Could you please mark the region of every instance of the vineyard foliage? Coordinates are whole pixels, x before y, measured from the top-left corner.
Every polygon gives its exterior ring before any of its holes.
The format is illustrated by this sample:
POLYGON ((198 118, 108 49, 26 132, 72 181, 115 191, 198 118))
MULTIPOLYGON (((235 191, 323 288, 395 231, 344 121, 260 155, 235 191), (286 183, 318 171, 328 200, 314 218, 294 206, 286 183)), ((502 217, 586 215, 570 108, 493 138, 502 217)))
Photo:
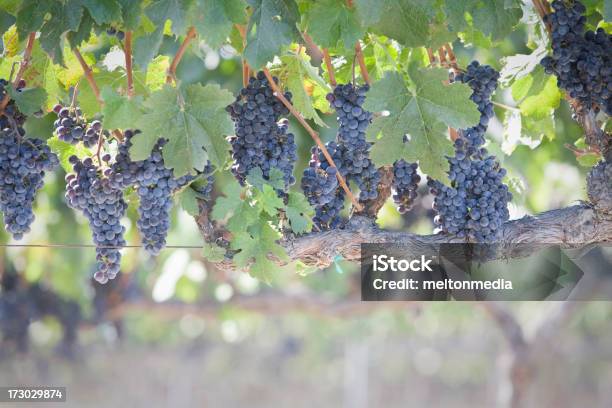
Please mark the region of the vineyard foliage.
MULTIPOLYGON (((449 201, 461 193, 466 213, 456 216, 470 225, 469 239, 491 238, 508 217, 507 200, 514 216, 587 197, 567 180, 553 180, 567 197, 555 202, 546 199, 552 188, 541 168, 553 161, 584 180, 584 173, 601 159, 600 152, 589 148, 582 129, 572 119, 565 89, 561 89, 550 65, 539 63, 551 52, 551 36, 538 7, 549 3, 515 0, 350 0, 0 0, 0 77, 8 81, 3 87, 4 128, 22 128, 23 140, 45 141, 62 169, 45 168, 47 182, 35 201, 32 228, 20 242, 3 232, 2 243, 96 243, 97 266, 92 252, 45 248, 51 259, 47 267, 32 259, 31 248, 9 249, 30 262, 29 279, 38 280, 49 266, 64 271, 51 278, 69 282, 64 289, 74 295, 89 274, 104 282, 121 271, 136 271, 151 258, 142 250, 122 249, 126 245, 142 246, 163 261, 165 244, 200 247, 202 256, 212 262, 230 262, 266 282, 278 280, 277 261, 290 259, 280 239, 343 227, 341 220, 380 197, 381 171, 395 164, 395 197, 404 218, 396 211, 390 194, 376 221, 383 227, 401 227, 415 205, 419 181, 424 187, 427 177, 449 201), (459 186, 456 178, 465 152, 454 142, 478 127, 488 152, 467 153, 484 179, 485 188, 459 186), (495 84, 481 101, 472 79, 454 80, 474 59, 488 65, 495 84), (296 112, 321 138, 327 149, 317 145, 295 116, 296 112), (485 199, 492 190, 496 198, 489 221, 485 199), (10 123, 16 107, 24 123, 10 123), (67 183, 69 206, 63 197, 67 183), (182 210, 172 211, 173 199, 182 210)), ((610 39, 612 0, 583 1, 584 29, 603 32, 600 43, 610 39)), ((433 214, 416 205, 421 222, 410 221, 417 233, 433 232, 433 214)), ((611 91, 605 82, 592 106, 605 127, 607 110, 597 108, 611 91)), ((435 223, 447 233, 461 229, 452 223, 454 211, 435 223)), ((300 262, 290 269, 308 272, 300 262)))

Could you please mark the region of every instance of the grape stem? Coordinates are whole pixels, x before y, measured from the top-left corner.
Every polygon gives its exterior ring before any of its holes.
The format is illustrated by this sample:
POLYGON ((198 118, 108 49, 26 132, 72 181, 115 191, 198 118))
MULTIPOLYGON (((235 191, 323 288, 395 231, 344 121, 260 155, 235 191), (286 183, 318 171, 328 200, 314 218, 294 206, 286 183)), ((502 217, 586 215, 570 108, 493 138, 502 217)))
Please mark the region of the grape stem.
POLYGON ((304 39, 306 45, 310 52, 311 57, 315 60, 315 58, 320 60, 324 58, 323 52, 322 51, 314 42, 309 34, 303 31, 302 36, 304 39))
POLYGON ((328 49, 324 47, 323 52, 324 63, 325 63, 329 78, 330 85, 333 87, 336 87, 337 83, 335 78, 335 74, 329 53, 328 49))
POLYGON ((499 102, 493 101, 491 101, 492 104, 499 107, 509 111, 520 112, 520 109, 515 107, 510 106, 499 102))
MULTIPOLYGON (((250 69, 248 64, 246 60, 243 55, 241 62, 242 64, 242 71, 243 87, 247 88, 250 75, 250 69)), ((246 27, 243 25, 238 25, 237 23, 236 27, 242 39, 243 53, 246 47, 246 27)))
MULTIPOLYGON (((267 68, 264 68, 263 71, 273 91, 275 96, 279 99, 310 135, 321 150, 330 166, 337 168, 330 154, 316 132, 310 126, 303 117, 300 112, 296 110, 294 106, 286 99, 281 91, 276 84, 272 76, 267 68)), ((337 179, 356 209, 361 212, 362 206, 351 192, 343 176, 342 176, 338 170, 336 173, 337 179)))
MULTIPOLYGON (((20 65, 19 69, 17 73, 13 82, 13 86, 17 87, 29 65, 31 61, 31 56, 35 39, 36 37, 36 32, 31 32, 28 36, 26 47, 20 65)), ((3 113, 10 100, 8 91, 0 103, 0 115, 3 113)))
POLYGON ((101 105, 105 104, 100 95, 100 91, 97 85, 93 76, 93 72, 91 68, 84 59, 77 47, 73 48, 73 52, 82 68, 86 79, 88 82, 96 98, 97 102, 101 105))
POLYGON ((134 94, 133 76, 132 57, 132 31, 127 31, 125 34, 124 52, 125 56, 125 61, 127 77, 127 92, 128 98, 131 98, 134 94))
POLYGON ((176 71, 177 67, 186 51, 188 45, 197 35, 196 29, 192 25, 188 31, 185 38, 181 44, 169 67, 167 72, 166 83, 169 84, 173 81, 176 83, 176 71))
POLYGON ((360 69, 361 74, 365 82, 369 85, 371 84, 370 78, 365 61, 361 45, 359 41, 356 42, 355 48, 356 58, 358 62, 360 69))

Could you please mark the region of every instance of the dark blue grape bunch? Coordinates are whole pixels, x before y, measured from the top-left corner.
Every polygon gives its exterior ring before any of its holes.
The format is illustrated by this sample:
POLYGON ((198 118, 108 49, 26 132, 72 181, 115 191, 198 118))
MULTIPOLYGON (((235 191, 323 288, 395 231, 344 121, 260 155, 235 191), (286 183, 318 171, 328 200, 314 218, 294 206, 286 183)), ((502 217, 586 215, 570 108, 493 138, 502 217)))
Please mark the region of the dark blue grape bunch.
POLYGON ((474 61, 468 67, 465 73, 454 76, 454 80, 464 82, 472 88, 471 100, 476 103, 481 114, 479 124, 471 128, 459 130, 459 136, 454 144, 455 155, 448 158, 450 166, 449 174, 450 186, 447 186, 436 180, 428 179, 428 185, 434 197, 433 209, 437 214, 434 221, 441 231, 474 241, 484 243, 493 243, 498 239, 503 223, 509 219, 508 203, 513 198, 507 187, 502 181, 507 172, 499 164, 494 156, 490 155, 484 147, 487 124, 494 114, 490 98, 497 85, 498 73, 490 67, 474 61))
POLYGON ((346 173, 346 177, 355 181, 360 189, 359 201, 364 201, 376 199, 378 195, 377 187, 380 181, 380 173, 369 157, 371 143, 366 142, 366 131, 372 120, 372 113, 364 110, 362 106, 365 101, 366 94, 369 89, 369 85, 357 86, 350 84, 338 84, 331 93, 327 95, 327 99, 336 112, 339 128, 336 140, 342 151, 343 160, 341 166, 346 173))
POLYGON ((564 1, 554 0, 552 4, 553 12, 545 16, 544 21, 551 26, 551 37, 552 55, 542 58, 541 63, 547 73, 557 75, 558 85, 572 97, 589 107, 597 111, 602 110, 608 115, 612 115, 612 36, 600 28, 595 31, 584 31, 586 20, 584 14, 586 10, 585 6, 579 1, 564 1))
MULTIPOLYGON (((145 249, 152 255, 156 255, 166 246, 166 239, 170 224, 170 211, 172 207, 174 193, 194 180, 196 176, 186 175, 175 179, 172 169, 165 168, 162 153, 162 149, 166 142, 163 138, 157 142, 148 158, 141 161, 132 161, 129 155, 129 149, 132 145, 131 138, 141 132, 138 130, 125 130, 124 135, 124 140, 119 146, 115 161, 112 165, 109 176, 111 184, 116 188, 123 189, 133 186, 139 198, 139 204, 138 208, 139 218, 137 225, 145 249)), ((208 171, 212 171, 212 167, 207 167, 208 171)))
POLYGON ((68 143, 75 144, 82 141, 85 146, 89 148, 98 144, 101 136, 108 136, 108 132, 103 131, 101 121, 95 120, 88 124, 79 107, 65 107, 60 104, 56 104, 52 110, 58 115, 58 119, 54 123, 54 132, 59 139, 68 143))
POLYGON ((125 37, 125 32, 121 30, 119 30, 114 27, 111 27, 106 30, 107 35, 115 37, 120 41, 123 41, 125 37))
POLYGON ((42 140, 34 138, 27 138, 24 129, 18 126, 17 128, 6 128, 0 132, 0 209, 4 216, 5 229, 12 234, 13 238, 18 240, 22 238, 24 234, 29 232, 31 224, 34 220, 33 205, 36 193, 43 186, 44 172, 51 171, 59 164, 58 158, 42 140))
MULTIPOLYGON (((120 220, 125 214, 127 205, 123 198, 123 191, 115 186, 110 180, 111 169, 107 167, 96 166, 91 158, 80 159, 72 155, 69 160, 73 167, 73 173, 66 175, 66 200, 72 208, 80 210, 89 222, 96 251, 97 267, 93 278, 102 284, 116 277, 119 272, 121 257, 120 249, 126 245, 124 238, 125 227, 121 225, 120 220)), ((110 160, 110 156, 105 154, 104 161, 110 160)))
POLYGON ((403 214, 409 211, 413 207, 414 202, 418 195, 417 190, 421 178, 417 171, 418 165, 415 163, 409 163, 402 159, 393 163, 393 170, 394 176, 392 186, 394 191, 393 198, 398 207, 398 211, 403 214))
POLYGON ((209 202, 211 199, 214 186, 214 173, 215 169, 213 165, 209 162, 205 167, 202 173, 202 178, 206 179, 206 183, 202 185, 194 186, 195 182, 192 186, 199 195, 199 197, 205 201, 209 202))
MULTIPOLYGON (((232 150, 232 158, 234 162, 231 169, 232 173, 241 184, 245 186, 247 174, 254 168, 261 168, 264 179, 269 178, 271 168, 277 168, 283 172, 286 189, 296 181, 293 175, 293 168, 297 157, 295 139, 293 134, 288 131, 288 123, 285 119, 279 123, 282 116, 286 116, 289 112, 285 106, 273 95, 273 91, 263 72, 258 72, 255 78, 250 78, 247 87, 242 89, 235 102, 228 106, 227 110, 235 124, 235 135, 229 138, 232 150)), ((288 91, 283 95, 290 101, 292 96, 288 91)))

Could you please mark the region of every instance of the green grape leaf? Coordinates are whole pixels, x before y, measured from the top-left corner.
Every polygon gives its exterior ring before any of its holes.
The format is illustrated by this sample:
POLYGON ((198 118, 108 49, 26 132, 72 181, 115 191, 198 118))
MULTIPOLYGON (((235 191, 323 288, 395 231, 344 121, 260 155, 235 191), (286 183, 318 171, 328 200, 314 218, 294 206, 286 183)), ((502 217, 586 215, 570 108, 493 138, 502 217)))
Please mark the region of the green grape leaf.
POLYGON ((274 218, 277 214, 279 209, 284 208, 284 203, 282 199, 277 195, 276 190, 272 186, 268 184, 264 184, 262 190, 256 190, 254 196, 255 200, 255 204, 259 212, 264 212, 274 218))
POLYGON ((604 20, 608 22, 612 22, 612 0, 604 0, 604 20))
POLYGON ((279 77, 292 94, 292 102, 295 108, 307 119, 312 119, 318 126, 327 126, 318 115, 313 105, 312 97, 305 87, 305 83, 309 84, 311 88, 318 87, 325 89, 328 93, 330 89, 318 73, 316 68, 310 64, 310 57, 306 55, 304 51, 298 55, 294 53, 286 54, 280 58, 283 65, 279 77))
POLYGON ((205 242, 202 250, 202 254, 208 261, 213 262, 220 262, 225 259, 226 251, 225 249, 215 243, 211 243, 205 242))
POLYGON ((259 207, 250 205, 249 200, 243 200, 238 207, 235 208, 233 214, 228 221, 227 228, 232 234, 234 234, 246 231, 250 226, 258 222, 261 222, 262 214, 259 207))
POLYGON ((173 169, 176 177, 204 169, 208 160, 217 168, 223 167, 230 147, 224 136, 231 134, 233 130, 233 123, 224 108, 235 99, 230 92, 222 89, 217 85, 206 85, 192 84, 180 90, 167 85, 159 91, 152 93, 145 103, 147 111, 137 123, 142 132, 134 138, 134 144, 130 150, 133 160, 144 160, 150 153, 150 149, 159 138, 167 138, 168 141, 163 148, 163 155, 166 166, 173 169))
POLYGON ((83 9, 78 0, 69 0, 65 3, 55 3, 52 9, 50 18, 45 21, 40 30, 39 40, 42 47, 56 64, 61 64, 63 60, 63 52, 62 35, 68 31, 76 31, 78 28, 83 15, 83 9))
POLYGON ((32 138, 37 138, 42 140, 46 140, 53 136, 53 125, 57 117, 55 114, 51 113, 40 118, 35 116, 29 116, 24 124, 24 128, 26 132, 27 137, 32 138))
MULTIPOLYGON (((502 70, 500 72, 500 83, 507 86, 514 81, 517 81, 526 77, 533 73, 543 74, 543 69, 540 63, 543 57, 547 55, 547 50, 545 46, 541 46, 528 55, 523 54, 519 54, 502 58, 501 62, 503 66, 502 70)), ((515 98, 515 101, 522 98, 515 98)))
POLYGON ((103 127, 106 129, 125 129, 132 128, 142 115, 142 96, 136 96, 131 98, 121 95, 110 87, 106 85, 101 92, 101 96, 105 103, 102 109, 103 121, 103 127))
POLYGON ((59 67, 53 64, 44 51, 38 42, 35 42, 32 50, 32 54, 30 62, 24 74, 24 78, 29 86, 37 88, 43 88, 47 94, 47 100, 45 106, 48 110, 61 99, 66 92, 61 85, 58 75, 59 67))
POLYGON ((450 28, 456 32, 463 31, 468 28, 468 24, 465 18, 465 14, 475 6, 480 0, 464 0, 460 1, 450 0, 446 0, 444 3, 444 9, 447 19, 450 28))
POLYGON ((152 0, 145 10, 147 16, 158 28, 163 27, 166 20, 172 20, 172 32, 177 35, 181 35, 185 33, 187 26, 187 13, 192 0, 152 0))
POLYGON ((121 4, 116 0, 78 0, 88 9, 90 14, 97 24, 100 25, 106 23, 110 23, 121 20, 122 16, 121 11, 121 4))
POLYGON ((418 160, 422 170, 433 178, 447 180, 446 174, 448 163, 445 156, 452 153, 452 144, 447 136, 447 126, 459 129, 475 125, 479 120, 479 113, 475 104, 470 102, 471 89, 467 85, 458 83, 444 85, 443 81, 448 81, 448 72, 443 69, 419 69, 412 67, 409 72, 411 80, 416 86, 412 89, 407 88, 402 75, 397 72, 387 72, 383 79, 373 84, 364 104, 364 108, 375 112, 388 111, 389 115, 376 118, 368 131, 368 139, 375 142, 371 152, 371 157, 377 165, 388 165, 401 158, 413 162, 418 160), (409 140, 405 143, 403 141, 406 134, 409 140))
POLYGON ((335 47, 340 43, 347 49, 353 49, 357 41, 363 37, 365 30, 361 25, 361 22, 354 7, 349 7, 345 1, 329 0, 322 0, 314 3, 308 10, 304 17, 307 20, 308 32, 312 37, 315 43, 324 48, 331 48, 335 47))
POLYGON ((559 105, 562 96, 560 91, 557 86, 556 76, 549 76, 541 92, 535 95, 529 96, 518 105, 523 116, 532 116, 537 119, 547 117, 550 113, 551 109, 556 109, 559 105))
POLYGON ((288 202, 286 208, 286 213, 290 223, 292 231, 297 234, 300 234, 310 232, 312 228, 312 218, 314 215, 314 209, 311 207, 306 198, 302 193, 294 192, 289 192, 288 202))
MULTIPOLYGON (((12 15, 8 13, 4 10, 0 9, 0 34, 4 34, 16 21, 16 18, 12 15)), ((0 46, 4 47, 3 46, 3 42, 0 37, 0 46)), ((0 49, 0 53, 2 53, 4 49, 0 49)))
POLYGON ((243 54, 253 69, 258 69, 273 59, 275 55, 280 55, 282 46, 288 45, 294 40, 298 38, 298 33, 296 25, 299 18, 297 6, 293 0, 249 0, 250 4, 254 9, 249 22, 247 33, 247 43, 243 54))
POLYGON ((430 19, 426 4, 418 0, 355 0, 355 6, 361 18, 365 24, 370 26, 375 33, 384 35, 393 38, 403 45, 410 47, 415 47, 427 44, 429 37, 429 25, 430 19))
POLYGON ((276 266, 267 256, 272 255, 283 260, 288 259, 285 249, 276 242, 281 238, 281 234, 264 221, 260 221, 259 223, 250 228, 248 232, 242 232, 234 235, 234 239, 231 243, 231 248, 240 251, 234 256, 233 260, 237 267, 244 268, 250 265, 249 272, 254 277, 269 283, 276 266))
POLYGON ((230 35, 234 24, 246 24, 246 9, 247 5, 244 0, 197 0, 194 7, 189 15, 191 23, 197 30, 200 35, 211 47, 216 48, 220 47, 230 35))
POLYGON ((471 11, 474 27, 476 27, 486 35, 491 35, 494 41, 503 39, 512 32, 514 26, 519 23, 522 16, 521 8, 517 2, 509 2, 506 0, 489 0, 481 2, 474 8, 471 11))
POLYGON ((542 92, 548 82, 549 77, 541 66, 538 66, 529 74, 515 80, 511 87, 511 93, 514 100, 520 102, 527 97, 530 96, 536 95, 542 92))
POLYGON ((74 155, 81 159, 91 156, 91 152, 81 144, 73 145, 69 143, 59 140, 56 135, 47 140, 47 143, 53 152, 57 153, 60 163, 60 164, 66 173, 72 173, 73 171, 72 165, 69 161, 69 158, 74 155))
POLYGON ((168 70, 170 63, 170 57, 163 55, 159 55, 152 60, 147 69, 146 74, 146 86, 152 91, 156 91, 162 88, 166 82, 166 78, 168 70))
POLYGON ((26 115, 30 115, 41 110, 45 104, 47 99, 47 95, 45 90, 41 88, 27 88, 17 91, 12 87, 8 87, 9 94, 18 106, 20 111, 26 115))
POLYGON ((264 179, 262 170, 258 166, 257 168, 252 169, 247 176, 247 182, 258 190, 262 191, 265 184, 267 184, 278 190, 283 190, 285 186, 284 180, 284 176, 281 170, 275 167, 271 168, 269 174, 269 179, 264 179))
POLYGON ((211 213, 211 219, 215 221, 223 221, 236 211, 242 204, 244 200, 241 196, 243 189, 237 182, 233 181, 226 184, 223 190, 224 195, 217 198, 211 213))
POLYGON ((122 27, 128 30, 135 30, 139 27, 140 19, 142 1, 127 0, 117 0, 121 7, 121 13, 123 22, 122 27))
POLYGON ((16 20, 17 31, 20 38, 25 38, 29 33, 38 31, 42 25, 45 17, 51 10, 55 3, 48 0, 30 0, 22 3, 17 13, 16 20))
POLYGON ((177 193, 176 197, 181 207, 191 216, 196 217, 199 215, 199 206, 197 198, 197 192, 188 187, 183 189, 177 193))
POLYGON ((91 35, 91 32, 94 25, 94 21, 88 11, 84 9, 82 18, 78 27, 75 31, 71 31, 67 33, 67 38, 70 45, 73 48, 80 46, 83 42, 88 41, 91 35))
POLYGON ((148 65, 151 61, 158 53, 163 40, 163 24, 154 31, 150 33, 137 37, 135 41, 133 56, 135 64, 136 64, 144 70, 146 70, 148 65))
POLYGON ((554 109, 550 109, 549 114, 541 118, 536 118, 528 116, 523 117, 520 111, 516 110, 511 110, 507 111, 504 119, 504 128, 503 141, 501 147, 503 153, 507 155, 512 154, 518 145, 525 145, 532 149, 540 145, 543 138, 547 137, 552 140, 555 134, 554 119, 554 109))

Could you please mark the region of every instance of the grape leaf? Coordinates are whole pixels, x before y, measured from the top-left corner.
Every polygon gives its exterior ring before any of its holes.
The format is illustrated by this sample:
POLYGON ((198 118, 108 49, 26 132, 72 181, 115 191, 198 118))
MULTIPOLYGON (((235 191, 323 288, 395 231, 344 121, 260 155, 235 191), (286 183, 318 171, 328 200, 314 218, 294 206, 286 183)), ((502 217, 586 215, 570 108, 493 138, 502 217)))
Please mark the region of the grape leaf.
POLYGON ((72 173, 73 171, 72 165, 69 161, 69 158, 74 155, 81 159, 91 156, 91 152, 81 144, 73 145, 69 143, 59 140, 56 135, 47 140, 47 143, 53 152, 57 153, 60 163, 60 164, 66 173, 72 173))
POLYGON ((312 228, 312 218, 314 215, 314 211, 303 194, 296 192, 289 192, 288 202, 286 208, 286 213, 290 223, 292 231, 297 234, 300 234, 310 232, 312 228))
POLYGON ((280 55, 282 47, 290 44, 293 40, 298 38, 298 32, 296 26, 299 16, 297 6, 293 0, 249 0, 249 2, 254 9, 249 22, 247 33, 247 43, 243 54, 253 69, 258 69, 273 59, 275 55, 280 55))
POLYGON ((512 32, 513 27, 518 23, 522 15, 520 7, 514 2, 508 4, 506 0, 488 0, 479 3, 477 7, 471 11, 473 18, 474 26, 481 30, 484 34, 492 36, 493 40, 499 40, 503 39, 512 32))
POLYGON ((323 87, 328 93, 330 89, 324 81, 319 75, 315 67, 310 64, 310 58, 306 55, 305 51, 299 54, 293 53, 286 54, 280 58, 283 65, 279 76, 284 84, 292 94, 292 102, 295 108, 307 119, 312 119, 318 126, 326 126, 315 110, 311 96, 307 91, 305 87, 305 80, 310 79, 314 81, 312 86, 323 87))
POLYGON ((544 136, 550 138, 554 137, 554 110, 550 110, 550 115, 541 119, 536 119, 532 117, 522 117, 520 111, 514 110, 510 111, 506 111, 506 115, 504 121, 504 128, 503 141, 501 146, 502 152, 508 155, 512 154, 518 145, 524 145, 533 149, 539 146, 544 136))
POLYGON ((75 31, 68 32, 67 37, 69 43, 72 48, 78 47, 84 42, 89 40, 94 23, 94 21, 88 11, 84 9, 82 18, 78 27, 75 31))
POLYGON ((279 209, 284 208, 284 203, 282 199, 278 196, 274 188, 268 184, 264 184, 262 190, 256 190, 254 196, 255 200, 255 204, 259 212, 264 212, 273 217, 277 215, 279 209))
POLYGON ((526 97, 538 94, 544 89, 549 79, 542 66, 539 66, 535 68, 533 72, 517 80, 512 84, 511 89, 512 96, 514 100, 520 102, 526 97))
POLYGON ((53 124, 57 117, 55 114, 48 114, 40 118, 35 116, 29 116, 24 124, 24 128, 26 132, 27 137, 32 138, 37 138, 42 140, 46 140, 53 136, 53 124))
POLYGON ((269 184, 274 188, 280 190, 284 189, 284 176, 281 170, 274 167, 270 169, 269 179, 264 179, 262 170, 258 166, 257 168, 252 169, 247 176, 247 182, 252 186, 261 191, 264 185, 269 184))
POLYGON ((41 109, 45 104, 47 97, 45 90, 41 88, 27 88, 17 91, 12 87, 8 87, 9 94, 18 106, 20 111, 26 115, 30 115, 41 110, 41 109))
POLYGON ((146 70, 148 65, 151 61, 158 53, 162 43, 163 37, 163 25, 161 25, 153 32, 137 37, 135 41, 133 56, 134 62, 144 70, 146 70))
POLYGON ((549 76, 545 83, 545 85, 540 93, 527 97, 520 103, 519 107, 522 114, 526 116, 532 116, 539 119, 543 118, 550 114, 551 109, 556 109, 559 105, 562 96, 557 86, 556 76, 549 76))
POLYGON ((261 221, 262 215, 259 207, 251 206, 248 200, 243 200, 235 209, 227 224, 227 229, 233 234, 234 234, 246 231, 251 225, 261 221))
POLYGON ((444 85, 443 81, 448 80, 448 72, 443 69, 418 69, 412 66, 409 71, 410 77, 416 87, 408 89, 401 74, 397 72, 387 72, 382 80, 374 83, 364 103, 366 109, 377 112, 388 111, 390 115, 377 117, 368 130, 368 139, 375 142, 370 155, 377 165, 388 165, 401 158, 413 162, 418 160, 422 170, 433 178, 445 180, 448 163, 445 156, 452 152, 452 145, 447 136, 447 126, 455 128, 466 128, 478 123, 480 115, 475 104, 470 102, 471 89, 466 85, 458 83, 444 85), (403 144, 405 134, 409 135, 409 140, 403 144), (382 140, 378 137, 382 132, 382 140))
POLYGON ((51 11, 52 7, 56 5, 55 2, 47 0, 28 0, 30 1, 23 2, 17 13, 16 20, 17 31, 20 38, 25 38, 29 33, 38 31, 43 24, 45 16, 51 11))
POLYGON ((168 70, 170 64, 170 60, 168 56, 163 55, 159 55, 152 60, 148 67, 146 71, 146 86, 152 91, 156 91, 162 88, 166 82, 166 78, 168 70))
POLYGON ((152 93, 145 103, 147 111, 137 123, 142 132, 134 138, 134 144, 130 150, 133 160, 144 160, 150 153, 150 148, 161 138, 167 138, 168 142, 163 148, 163 155, 166 166, 173 169, 176 177, 195 172, 194 169, 203 171, 208 159, 216 167, 221 168, 224 164, 230 147, 224 136, 231 134, 233 130, 233 123, 224 108, 235 99, 230 92, 222 89, 217 85, 206 85, 194 84, 181 89, 166 86, 159 91, 152 93))
POLYGON ((536 49, 530 54, 527 55, 523 54, 519 54, 502 58, 501 60, 503 67, 500 73, 500 83, 507 86, 513 81, 515 81, 525 77, 531 73, 539 67, 541 68, 540 62, 547 53, 547 50, 545 46, 541 46, 536 49))
POLYGON ((45 53, 38 42, 35 42, 32 50, 32 54, 30 62, 23 76, 29 86, 44 88, 47 94, 46 108, 49 109, 61 99, 65 92, 59 81, 58 73, 59 69, 52 62, 45 53))
POLYGON ((384 35, 392 38, 404 45, 410 47, 415 47, 427 44, 429 37, 429 26, 430 18, 425 4, 418 0, 355 0, 355 6, 361 18, 375 33, 384 35))
POLYGON ((349 7, 345 1, 329 0, 322 0, 314 3, 303 17, 307 20, 308 32, 312 37, 315 43, 322 47, 327 48, 335 47, 340 43, 347 49, 353 49, 357 41, 364 36, 365 30, 361 25, 361 22, 354 7, 349 7))
POLYGON ((135 30, 139 27, 140 19, 142 1, 127 0, 117 0, 121 7, 121 12, 123 23, 123 27, 128 30, 135 30))
POLYGON ((197 193, 191 188, 188 187, 183 189, 175 195, 181 207, 190 215, 196 217, 199 215, 199 206, 197 198, 197 193))
POLYGON ((177 35, 181 35, 185 33, 187 26, 187 13, 192 0, 153 0, 145 10, 146 14, 157 27, 163 27, 166 20, 172 20, 172 32, 177 35))
MULTIPOLYGON (((4 10, 0 9, 0 34, 4 33, 15 23, 16 19, 14 16, 8 13, 4 10)), ((3 52, 2 48, 1 50, 0 48, 0 52, 3 52)), ((0 46, 2 44, 1 40, 0 42, 0 46)))
POLYGON ((205 242, 202 250, 202 254, 208 261, 213 262, 222 262, 225 258, 226 250, 220 246, 215 243, 211 243, 205 242))
POLYGON ((92 17, 98 25, 120 21, 122 17, 121 12, 121 6, 117 0, 80 0, 89 11, 92 17))
POLYGON ((216 48, 220 47, 230 35, 232 30, 233 24, 246 24, 246 2, 243 0, 197 0, 193 9, 189 16, 192 25, 196 27, 200 35, 211 47, 216 48))
POLYGON ((56 64, 61 64, 63 60, 63 52, 62 35, 68 31, 76 31, 83 16, 83 9, 80 4, 80 0, 69 0, 64 3, 52 3, 54 4, 50 12, 51 14, 50 18, 45 21, 40 30, 39 40, 42 47, 56 64))
POLYGON ((239 206, 241 206, 243 202, 241 195, 243 189, 237 182, 233 181, 226 184, 223 190, 224 195, 217 198, 211 213, 211 219, 217 221, 222 221, 235 212, 239 206))
POLYGON ((105 103, 102 108, 103 120, 103 126, 107 129, 124 129, 133 128, 135 122, 137 122, 142 115, 142 96, 135 96, 130 99, 125 96, 121 95, 110 87, 106 85, 101 92, 101 96, 105 103))
POLYGON ((612 0, 604 0, 604 20, 610 22, 612 22, 612 0))
POLYGON ((280 233, 274 229, 266 221, 260 221, 259 223, 250 228, 248 232, 242 232, 234 235, 234 239, 231 244, 231 248, 240 251, 233 258, 235 264, 240 268, 247 267, 254 260, 254 264, 250 266, 249 272, 254 277, 269 282, 273 272, 276 267, 267 256, 271 254, 282 260, 286 260, 288 258, 284 248, 276 243, 281 237, 280 233))

